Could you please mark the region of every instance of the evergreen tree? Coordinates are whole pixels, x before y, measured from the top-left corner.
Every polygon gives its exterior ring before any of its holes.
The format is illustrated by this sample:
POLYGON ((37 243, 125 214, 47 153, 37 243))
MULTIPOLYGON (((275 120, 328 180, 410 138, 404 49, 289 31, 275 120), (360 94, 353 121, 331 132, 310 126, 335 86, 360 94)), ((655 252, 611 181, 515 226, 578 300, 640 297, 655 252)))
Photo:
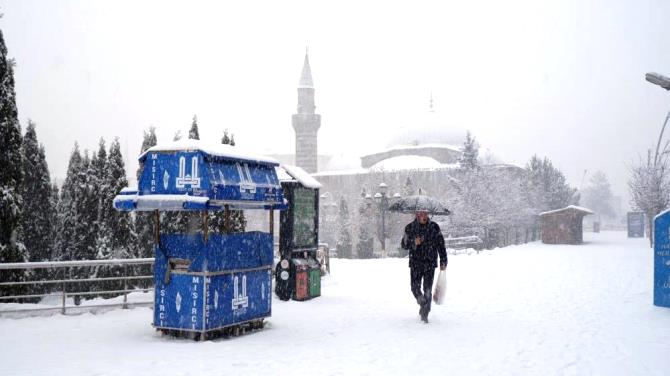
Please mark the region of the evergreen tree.
POLYGON ((350 224, 349 212, 346 200, 342 197, 340 201, 339 210, 339 222, 340 226, 336 245, 337 253, 339 258, 352 258, 352 239, 350 231, 351 223, 350 224))
MULTIPOLYGON (((135 227, 137 234, 137 256, 140 258, 148 258, 153 257, 154 235, 154 212, 135 212, 135 227)), ((157 144, 157 137, 155 133, 155 127, 150 127, 148 131, 144 131, 144 136, 141 148, 142 153, 157 144)), ((151 265, 138 265, 134 270, 135 275, 152 275, 151 265)), ((151 280, 139 280, 137 286, 145 288, 151 285, 151 280)), ((137 169, 137 181, 139 186, 140 177, 142 166, 137 169)))
POLYGON ((479 168, 478 159, 478 154, 479 146, 474 138, 468 130, 466 135, 466 139, 463 145, 462 154, 459 159, 459 163, 460 167, 466 170, 475 170, 479 168))
POLYGON ((57 226, 58 228, 56 240, 56 245, 52 259, 63 261, 74 260, 75 248, 77 236, 75 232, 75 224, 78 220, 77 215, 77 202, 80 197, 79 192, 77 178, 78 172, 82 167, 83 163, 78 144, 76 142, 69 160, 66 176, 60 192, 60 198, 57 205, 58 221, 57 226))
POLYGON ((123 188, 127 187, 128 183, 126 176, 124 163, 121 151, 120 143, 117 136, 110 146, 105 179, 105 183, 107 190, 104 196, 102 206, 109 209, 104 218, 106 225, 110 230, 112 242, 113 258, 123 258, 136 257, 134 250, 136 242, 134 230, 130 215, 128 212, 114 210, 112 203, 114 197, 120 193, 123 188))
POLYGON ((79 237, 79 243, 77 253, 77 260, 83 260, 94 259, 97 253, 96 242, 98 236, 99 226, 97 221, 99 210, 99 191, 98 182, 95 176, 96 172, 94 166, 97 162, 97 157, 94 153, 92 160, 88 154, 87 149, 84 154, 82 167, 79 173, 78 180, 81 186, 81 195, 80 199, 77 203, 78 220, 76 224, 79 237))
MULTIPOLYGON (((21 148, 22 140, 15 97, 13 68, 14 62, 7 57, 7 52, 2 31, 0 32, 0 187, 0 262, 22 262, 27 260, 26 251, 21 239, 22 235, 21 231, 23 200, 21 193, 23 178, 21 148)), ((23 271, 3 271, 0 275, 0 282, 19 281, 23 279, 23 271)), ((2 289, 2 294, 12 295, 25 290, 17 286, 2 289)))
POLYGON ((57 236, 59 229, 59 224, 58 207, 60 199, 60 190, 55 180, 51 186, 51 197, 50 199, 52 208, 53 208, 51 221, 52 225, 52 232, 51 236, 52 242, 52 252, 49 260, 55 260, 56 254, 56 246, 57 236))
MULTIPOLYGON (((153 257, 154 231, 154 226, 153 213, 140 212, 136 212, 135 223, 135 228, 137 232, 138 257, 143 258, 153 257)), ((150 127, 148 132, 144 131, 144 136, 141 148, 142 153, 157 144, 157 138, 155 132, 155 127, 150 127)), ((137 171, 137 180, 139 185, 140 175, 142 169, 140 166, 137 171)), ((147 271, 151 270, 141 269, 147 271)))
POLYGON ((586 207, 593 210, 598 216, 609 218, 613 218, 616 214, 612 206, 612 194, 609 181, 606 174, 601 171, 596 171, 592 176, 588 187, 584 191, 583 200, 586 207))
POLYGON ((548 158, 540 159, 538 156, 534 155, 526 166, 526 170, 528 174, 528 189, 529 200, 538 212, 559 209, 569 205, 579 203, 579 196, 576 189, 569 186, 563 173, 554 166, 548 158))
POLYGON ((189 139, 194 139, 198 140, 200 139, 199 134, 197 121, 197 117, 198 116, 194 115, 191 127, 189 131, 189 139))
MULTIPOLYGON (((244 232, 246 227, 247 222, 243 210, 230 210, 230 233, 244 232)), ((225 233, 225 220, 224 211, 209 212, 208 226, 209 232, 220 233, 225 233)), ((229 135, 227 128, 224 132, 221 143, 233 146, 235 145, 234 136, 229 135)))
POLYGON ((21 193, 24 198, 31 198, 24 201, 22 224, 24 242, 29 261, 46 261, 50 260, 53 247, 53 232, 55 209, 52 197, 50 177, 43 146, 38 144, 34 123, 29 120, 25 136, 23 138, 22 150, 23 158, 23 172, 24 178, 21 193))
POLYGON ((414 187, 413 183, 410 177, 408 176, 402 188, 402 195, 403 197, 407 197, 415 194, 414 187))
MULTIPOLYGON (((101 201, 99 201, 101 216, 98 227, 101 235, 98 240, 97 259, 124 259, 137 257, 136 246, 136 237, 130 213, 113 209, 113 199, 128 184, 118 136, 110 145, 104 175, 101 182, 101 201)), ((131 270, 118 266, 109 266, 96 270, 97 277, 117 277, 131 274, 131 270)), ((123 281, 111 281, 101 284, 105 290, 117 290, 123 288, 123 281)))

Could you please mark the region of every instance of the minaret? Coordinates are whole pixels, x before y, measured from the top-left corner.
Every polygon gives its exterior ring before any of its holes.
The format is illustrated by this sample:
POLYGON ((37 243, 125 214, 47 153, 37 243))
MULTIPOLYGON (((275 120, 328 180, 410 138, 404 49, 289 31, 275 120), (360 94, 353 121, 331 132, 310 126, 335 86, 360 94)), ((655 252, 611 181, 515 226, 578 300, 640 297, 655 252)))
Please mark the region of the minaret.
POLYGON ((317 133, 321 124, 321 118, 319 114, 315 114, 314 89, 308 55, 306 51, 302 72, 298 86, 298 100, 297 113, 292 116, 292 124, 294 128, 296 136, 295 149, 295 164, 309 173, 313 173, 317 172, 317 133))

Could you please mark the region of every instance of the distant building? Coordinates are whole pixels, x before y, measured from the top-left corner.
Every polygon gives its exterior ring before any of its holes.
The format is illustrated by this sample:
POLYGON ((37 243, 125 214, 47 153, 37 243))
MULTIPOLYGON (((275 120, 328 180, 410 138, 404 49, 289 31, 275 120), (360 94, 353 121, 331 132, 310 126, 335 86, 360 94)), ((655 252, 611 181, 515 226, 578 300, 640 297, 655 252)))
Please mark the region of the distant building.
POLYGON ((321 119, 320 115, 315 113, 315 91, 311 73, 308 54, 306 52, 302 72, 298 86, 298 100, 297 113, 292 116, 292 124, 295 131, 296 138, 295 145, 295 164, 309 173, 313 173, 317 172, 318 165, 317 154, 317 134, 321 124, 321 119))
MULTIPOLYGON (((335 155, 318 155, 317 145, 321 118, 315 111, 315 92, 308 55, 306 53, 298 88, 298 100, 297 113, 293 115, 292 124, 295 131, 295 154, 277 154, 271 155, 283 163, 296 165, 311 174, 322 184, 320 240, 335 244, 338 234, 338 207, 343 200, 347 204, 353 231, 351 235, 355 244, 360 227, 366 226, 378 227, 378 215, 375 210, 361 211, 363 207, 373 205, 370 201, 378 190, 381 182, 387 184, 389 197, 421 193, 437 197, 452 206, 457 202, 461 189, 460 180, 465 172, 459 166, 458 161, 462 153, 461 149, 466 137, 466 129, 446 119, 434 110, 432 96, 428 110, 419 112, 405 121, 393 125, 383 136, 388 138, 387 147, 362 156, 353 155, 345 148, 335 155)), ((500 246, 528 239, 523 235, 524 229, 514 229, 507 224, 492 228, 486 228, 453 230, 452 236, 478 235, 487 240, 486 246, 500 246)), ((523 180, 524 169, 518 166, 502 163, 487 148, 480 148, 480 157, 482 168, 496 175, 500 183, 523 180)), ((392 251, 397 244, 408 216, 392 214, 386 224, 389 238, 387 251, 392 251)), ((379 238, 381 231, 372 230, 379 238)), ((374 242, 376 248, 380 242, 374 242)))
POLYGON ((579 244, 583 243, 583 225, 582 221, 584 216, 594 213, 590 210, 582 207, 570 205, 564 208, 540 213, 542 236, 542 242, 546 244, 579 244))

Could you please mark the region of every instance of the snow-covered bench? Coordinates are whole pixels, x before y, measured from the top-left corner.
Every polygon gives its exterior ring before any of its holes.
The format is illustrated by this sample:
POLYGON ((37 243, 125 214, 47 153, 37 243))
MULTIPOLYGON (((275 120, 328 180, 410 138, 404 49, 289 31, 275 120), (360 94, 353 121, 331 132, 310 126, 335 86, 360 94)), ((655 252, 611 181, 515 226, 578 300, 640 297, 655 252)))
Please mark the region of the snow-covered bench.
POLYGON ((482 239, 477 236, 473 236, 457 237, 449 237, 445 238, 445 245, 448 250, 450 254, 456 254, 465 253, 467 249, 474 249, 478 252, 482 249, 483 243, 482 239))

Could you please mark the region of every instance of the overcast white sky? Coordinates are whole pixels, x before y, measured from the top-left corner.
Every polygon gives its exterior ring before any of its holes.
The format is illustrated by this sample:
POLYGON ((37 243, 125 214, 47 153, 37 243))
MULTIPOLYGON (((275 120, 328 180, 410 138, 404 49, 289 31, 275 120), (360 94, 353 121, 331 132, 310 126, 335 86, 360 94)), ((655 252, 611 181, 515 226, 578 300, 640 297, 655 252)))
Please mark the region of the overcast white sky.
POLYGON ((28 117, 37 123, 38 138, 44 143, 52 174, 62 179, 75 139, 83 148, 96 149, 98 138, 119 136, 132 164, 140 148, 142 131, 151 125, 157 126, 159 141, 170 139, 178 128, 186 133, 193 115, 197 113, 202 138, 220 136, 225 127, 234 132, 238 143, 260 151, 293 152, 294 135, 290 119, 296 108, 296 89, 306 44, 309 48, 316 90, 317 112, 323 115, 319 141, 320 152, 362 154, 384 146, 389 135, 407 119, 425 110, 432 90, 436 107, 449 124, 471 130, 477 138, 507 162, 523 164, 535 153, 550 157, 578 187, 585 171, 603 170, 610 176, 615 194, 626 195, 627 164, 654 142, 670 104, 670 93, 644 82, 644 72, 657 71, 670 76, 670 2, 662 0, 458 1, 410 2, 284 1, 178 2, 158 1, 50 1, 16 0, 3 2, 0 23, 10 55, 16 59, 16 86, 20 118, 25 127, 28 117))

